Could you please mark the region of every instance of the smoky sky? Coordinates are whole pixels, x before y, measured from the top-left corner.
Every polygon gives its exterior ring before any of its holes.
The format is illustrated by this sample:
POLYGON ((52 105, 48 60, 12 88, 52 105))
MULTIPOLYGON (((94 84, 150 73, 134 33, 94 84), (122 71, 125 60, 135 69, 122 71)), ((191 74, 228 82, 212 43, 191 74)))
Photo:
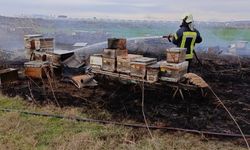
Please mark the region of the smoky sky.
POLYGON ((197 0, 154 0, 100 0, 34 0, 0 0, 0 15, 16 16, 17 15, 32 15, 36 14, 45 15, 66 15, 70 17, 104 17, 126 19, 157 19, 178 20, 182 14, 187 12, 192 13, 197 20, 202 20, 206 21, 213 20, 219 21, 244 20, 250 20, 250 0, 211 0, 207 1, 197 0))

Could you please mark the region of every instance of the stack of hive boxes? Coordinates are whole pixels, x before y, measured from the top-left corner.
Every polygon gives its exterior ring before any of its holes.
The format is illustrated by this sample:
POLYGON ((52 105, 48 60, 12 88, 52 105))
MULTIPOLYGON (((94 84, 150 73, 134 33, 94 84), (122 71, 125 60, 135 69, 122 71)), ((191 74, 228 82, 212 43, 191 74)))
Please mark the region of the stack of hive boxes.
POLYGON ((118 58, 124 58, 128 57, 128 51, 126 48, 126 39, 123 39, 111 38, 109 39, 108 40, 108 48, 103 49, 103 53, 101 54, 95 54, 91 56, 90 57, 90 64, 93 69, 101 69, 107 71, 113 72, 117 71, 117 62, 118 58))
POLYGON ((54 39, 52 38, 46 38, 44 37, 40 34, 36 34, 32 35, 25 35, 24 38, 25 48, 27 53, 26 54, 27 58, 30 59, 32 53, 33 54, 38 58, 36 59, 42 59, 41 57, 47 52, 53 52, 54 50, 54 39))
POLYGON ((24 38, 24 42, 26 53, 26 54, 27 59, 30 59, 31 55, 34 51, 39 50, 40 46, 40 43, 38 42, 41 37, 42 39, 42 35, 38 34, 33 34, 35 35, 25 35, 24 38))
POLYGON ((126 39, 122 39, 110 38, 112 39, 108 39, 108 48, 104 49, 102 54, 95 54, 91 56, 90 57, 90 65, 91 65, 93 69, 100 69, 111 72, 116 72, 138 78, 143 79, 148 75, 147 80, 151 82, 156 82, 158 79, 158 75, 160 66, 156 58, 143 57, 142 55, 130 54, 128 54, 128 51, 126 47, 126 39), (149 70, 147 75, 147 69, 149 70))
POLYGON ((35 44, 36 42, 36 49, 37 50, 33 51, 33 57, 36 58, 32 60, 41 60, 41 58, 44 62, 47 58, 48 57, 50 56, 46 54, 49 53, 47 52, 52 53, 54 52, 54 40, 53 38, 49 38, 41 37, 37 39, 36 38, 35 44))
POLYGON ((112 38, 108 39, 108 48, 104 49, 103 52, 102 69, 106 71, 115 72, 117 67, 117 57, 121 56, 122 57, 127 57, 128 53, 128 50, 126 48, 126 39, 121 39, 112 38))
POLYGON ((165 61, 161 61, 160 64, 160 75, 161 75, 160 79, 164 81, 174 82, 178 82, 185 73, 187 73, 188 63, 189 62, 185 61, 186 52, 186 48, 172 48, 166 50, 166 54, 167 60, 165 61))
POLYGON ((27 59, 30 59, 31 61, 24 63, 25 73, 25 75, 34 78, 41 78, 46 76, 44 70, 49 68, 50 63, 50 59, 47 57, 51 56, 46 53, 51 52, 55 51, 54 50, 54 39, 52 38, 46 38, 44 37, 40 34, 36 34, 32 35, 25 35, 24 38, 25 48, 27 53, 26 54, 27 59))

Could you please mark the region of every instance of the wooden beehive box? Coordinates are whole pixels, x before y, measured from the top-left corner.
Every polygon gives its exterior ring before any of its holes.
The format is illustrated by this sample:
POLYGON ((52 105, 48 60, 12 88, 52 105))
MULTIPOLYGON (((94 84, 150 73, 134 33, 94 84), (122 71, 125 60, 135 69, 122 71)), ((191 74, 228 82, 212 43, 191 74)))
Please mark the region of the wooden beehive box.
POLYGON ((73 55, 62 62, 63 65, 68 67, 71 68, 79 68, 86 64, 86 58, 84 57, 79 56, 78 54, 75 54, 73 55))
POLYGON ((34 50, 39 50, 40 48, 40 43, 39 39, 26 39, 25 42, 25 49, 34 50))
POLYGON ((34 50, 29 49, 25 49, 26 53, 25 51, 25 55, 26 59, 31 60, 31 56, 34 51, 34 50))
POLYGON ((14 81, 18 79, 18 71, 17 69, 9 68, 7 69, 0 70, 0 85, 4 84, 5 83, 14 81))
POLYGON ((169 63, 165 61, 161 61, 163 62, 160 62, 160 79, 164 81, 174 82, 178 82, 185 73, 187 73, 188 63, 188 61, 185 61, 181 63, 176 64, 174 63, 169 63))
POLYGON ((54 49, 54 38, 41 38, 39 39, 40 45, 40 51, 53 51, 54 49))
POLYGON ((119 57, 117 56, 121 56, 126 57, 128 54, 128 50, 126 49, 122 50, 116 49, 104 49, 103 52, 103 57, 110 58, 114 58, 112 59, 119 57))
POLYGON ((103 58, 101 54, 97 55, 99 54, 95 54, 95 55, 90 56, 90 64, 92 68, 101 69, 102 67, 103 62, 103 58))
POLYGON ((120 38, 109 38, 108 41, 108 49, 118 49, 122 50, 126 49, 126 43, 127 43, 126 39, 120 38))
POLYGON ((25 49, 33 49, 31 50, 39 49, 40 43, 38 43, 39 39, 43 37, 42 36, 41 34, 36 34, 32 35, 25 35, 24 37, 24 41, 25 49))
POLYGON ((26 39, 25 43, 26 57, 28 59, 30 59, 32 53, 39 50, 40 48, 40 44, 39 39, 26 39))
POLYGON ((46 54, 47 58, 46 60, 50 62, 55 66, 61 66, 63 61, 64 61, 74 55, 74 52, 73 51, 61 50, 57 50, 53 51, 47 51, 46 54))
POLYGON ((135 60, 135 59, 143 57, 142 55, 129 54, 126 56, 118 56, 117 59, 117 72, 128 74, 130 74, 131 70, 131 61, 135 60))
POLYGON ((30 59, 32 61, 46 61, 47 59, 46 53, 44 52, 34 51, 31 56, 30 59))
POLYGON ((167 62, 170 63, 181 63, 185 61, 186 53, 186 48, 171 48, 166 50, 166 54, 167 62))
POLYGON ((112 58, 107 58, 103 57, 102 61, 103 59, 102 64, 102 70, 113 72, 117 71, 116 70, 116 59, 112 58))
POLYGON ((24 65, 25 70, 24 72, 26 76, 33 78, 42 78, 46 77, 46 75, 45 70, 49 68, 49 64, 48 62, 38 61, 29 61, 31 62, 26 62, 24 65))
POLYGON ((131 71, 130 75, 133 76, 137 77, 142 78, 144 79, 146 75, 146 67, 149 65, 156 63, 157 59, 156 58, 140 57, 142 58, 138 58, 132 61, 131 64, 131 71))
POLYGON ((160 64, 158 61, 157 63, 147 66, 147 76, 146 77, 148 82, 153 83, 158 81, 160 69, 160 64))

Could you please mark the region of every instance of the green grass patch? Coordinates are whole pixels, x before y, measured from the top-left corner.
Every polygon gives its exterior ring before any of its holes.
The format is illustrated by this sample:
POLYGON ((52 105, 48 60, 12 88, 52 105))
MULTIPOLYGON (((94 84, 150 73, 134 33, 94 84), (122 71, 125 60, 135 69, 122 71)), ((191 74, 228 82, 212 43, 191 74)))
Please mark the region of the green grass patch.
POLYGON ((51 140, 63 133, 64 131, 63 125, 61 120, 60 119, 56 119, 52 118, 53 119, 46 120, 46 124, 42 125, 44 126, 44 131, 38 134, 37 137, 37 138, 39 142, 38 141, 38 146, 43 146, 50 145, 48 144, 52 141, 51 140))
POLYGON ((13 98, 9 98, 0 94, 0 107, 3 108, 19 109, 23 109, 27 107, 26 106, 27 102, 26 104, 22 99, 23 98, 17 97, 13 98))

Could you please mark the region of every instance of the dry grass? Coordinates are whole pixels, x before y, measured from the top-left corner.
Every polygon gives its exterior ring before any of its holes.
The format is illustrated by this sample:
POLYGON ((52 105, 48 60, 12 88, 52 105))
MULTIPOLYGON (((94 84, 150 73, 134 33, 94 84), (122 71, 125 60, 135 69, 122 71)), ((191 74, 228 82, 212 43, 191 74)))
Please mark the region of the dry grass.
MULTIPOLYGON (((105 125, 93 123, 85 123, 59 119, 25 115, 17 113, 12 113, 0 112, 0 149, 61 149, 77 149, 92 149, 96 150, 103 149, 129 149, 133 150, 142 149, 156 150, 161 149, 168 149, 197 150, 226 149, 224 150, 246 149, 235 144, 238 141, 221 141, 217 139, 213 140, 208 140, 196 135, 181 133, 164 133, 161 131, 153 131, 154 138, 152 140, 145 129, 134 129, 111 125, 105 125)), ((78 115, 86 116, 82 114, 75 108, 67 108, 62 110, 53 106, 39 107, 31 106, 18 98, 14 99, 10 99, 2 96, 0 96, 0 103, 1 107, 5 107, 12 108, 44 111, 54 113, 62 113, 73 116, 78 115)))

